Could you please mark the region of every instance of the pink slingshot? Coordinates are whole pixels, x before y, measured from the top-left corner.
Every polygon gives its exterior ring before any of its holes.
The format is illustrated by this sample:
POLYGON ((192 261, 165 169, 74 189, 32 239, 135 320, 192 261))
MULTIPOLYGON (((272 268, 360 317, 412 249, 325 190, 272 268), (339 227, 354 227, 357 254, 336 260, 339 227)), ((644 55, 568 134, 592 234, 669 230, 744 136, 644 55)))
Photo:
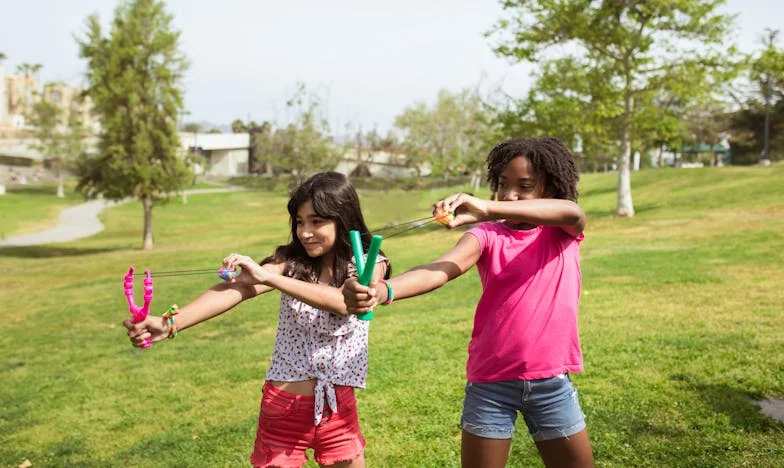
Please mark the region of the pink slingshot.
MULTIPOLYGON (((153 297, 153 282, 150 270, 145 270, 144 287, 144 303, 142 307, 137 306, 134 300, 134 267, 130 266, 128 273, 124 276, 124 291, 134 323, 142 322, 149 314, 149 307, 153 297)), ((151 344, 149 337, 141 347, 144 349, 150 348, 151 344)))

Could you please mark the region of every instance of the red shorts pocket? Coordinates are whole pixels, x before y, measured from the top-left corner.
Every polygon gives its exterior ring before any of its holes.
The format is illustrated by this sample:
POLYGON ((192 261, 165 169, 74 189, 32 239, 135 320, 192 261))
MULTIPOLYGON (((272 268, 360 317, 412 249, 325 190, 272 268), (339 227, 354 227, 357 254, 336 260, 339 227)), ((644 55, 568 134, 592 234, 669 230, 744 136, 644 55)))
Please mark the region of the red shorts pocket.
POLYGON ((273 419, 281 419, 290 415, 294 410, 296 402, 295 400, 281 397, 270 392, 264 392, 260 410, 260 414, 262 418, 273 419))

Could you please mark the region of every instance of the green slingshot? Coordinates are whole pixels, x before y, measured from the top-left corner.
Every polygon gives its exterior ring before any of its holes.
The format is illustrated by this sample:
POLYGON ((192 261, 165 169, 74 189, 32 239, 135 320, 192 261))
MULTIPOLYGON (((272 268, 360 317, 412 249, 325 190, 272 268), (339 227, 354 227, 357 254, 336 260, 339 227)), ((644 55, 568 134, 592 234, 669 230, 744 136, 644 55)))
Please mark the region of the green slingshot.
MULTIPOLYGON (((366 260, 365 259, 361 238, 359 231, 351 230, 350 235, 351 243, 357 270, 358 276, 358 280, 361 285, 367 286, 372 279, 376 261, 379 253, 383 237, 379 235, 372 236, 366 260)), ((357 315, 358 319, 366 321, 372 320, 373 314, 372 310, 366 313, 357 315)))

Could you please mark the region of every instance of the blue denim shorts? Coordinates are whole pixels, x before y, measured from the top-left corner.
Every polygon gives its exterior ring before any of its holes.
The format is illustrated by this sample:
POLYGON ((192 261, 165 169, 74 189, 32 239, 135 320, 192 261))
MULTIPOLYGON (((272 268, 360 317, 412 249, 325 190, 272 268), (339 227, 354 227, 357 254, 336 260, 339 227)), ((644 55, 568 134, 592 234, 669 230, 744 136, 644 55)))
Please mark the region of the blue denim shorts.
POLYGON ((461 424, 464 430, 476 436, 495 439, 511 439, 514 431, 518 411, 522 414, 534 442, 568 437, 582 431, 586 426, 583 413, 580 407, 576 390, 567 374, 562 374, 551 378, 532 380, 508 381, 481 383, 467 382, 461 424))

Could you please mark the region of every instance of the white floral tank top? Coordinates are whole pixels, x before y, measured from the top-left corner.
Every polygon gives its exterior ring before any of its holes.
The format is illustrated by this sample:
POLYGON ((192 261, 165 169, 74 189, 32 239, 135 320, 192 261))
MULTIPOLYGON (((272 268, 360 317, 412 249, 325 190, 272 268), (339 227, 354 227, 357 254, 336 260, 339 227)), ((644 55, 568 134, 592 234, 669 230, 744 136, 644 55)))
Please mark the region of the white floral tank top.
MULTIPOLYGON (((334 385, 340 385, 364 388, 368 362, 368 334, 369 322, 357 319, 355 315, 341 317, 309 305, 289 295, 281 293, 279 321, 271 363, 266 375, 266 380, 289 382, 316 379, 315 396, 314 425, 321 423, 325 399, 333 414, 337 410, 334 385)), ((355 276, 353 266, 349 266, 349 274, 355 276)), ((388 261, 379 255, 379 261, 388 261)))

